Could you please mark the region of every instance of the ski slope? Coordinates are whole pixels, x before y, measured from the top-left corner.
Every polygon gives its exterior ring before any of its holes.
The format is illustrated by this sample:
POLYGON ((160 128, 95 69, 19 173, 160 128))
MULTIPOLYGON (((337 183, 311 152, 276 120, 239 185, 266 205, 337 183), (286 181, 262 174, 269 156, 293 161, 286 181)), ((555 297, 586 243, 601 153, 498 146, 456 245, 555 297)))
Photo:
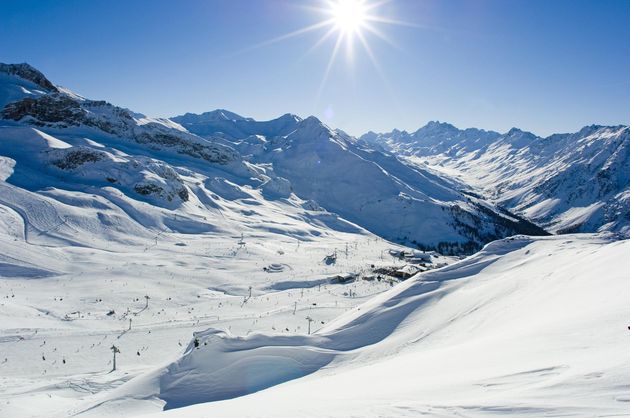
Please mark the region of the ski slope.
MULTIPOLYGON (((307 334, 307 315, 314 319, 313 330, 319 329, 340 314, 392 287, 397 280, 364 280, 360 277, 371 277, 372 266, 404 266, 405 262, 389 256, 389 250, 397 247, 367 233, 341 233, 322 228, 318 239, 294 238, 289 233, 305 226, 299 223, 286 226, 288 233, 264 232, 261 224, 258 233, 243 228, 244 234, 220 232, 199 234, 159 233, 124 244, 112 240, 106 248, 72 245, 61 240, 57 232, 49 230, 41 235, 14 210, 3 207, 0 241, 0 417, 39 417, 45 411, 58 417, 82 410, 84 404, 100 394, 108 393, 123 382, 154 369, 169 359, 179 358, 194 334, 210 327, 222 328, 236 337, 263 331, 279 335, 294 336, 307 334), (112 343, 120 348, 116 373, 112 371, 112 343), (356 273, 362 275, 343 284, 336 277, 356 273), (338 258, 333 265, 323 260, 337 249, 338 258), (29 240, 31 235, 37 236, 36 244, 29 240)), ((439 257, 436 264, 453 260, 439 257)), ((92 241, 99 244, 106 240, 94 237, 92 241)))
MULTIPOLYGON (((31 335, 27 340, 8 342, 5 335, 3 346, 16 348, 10 355, 39 356, 41 351, 55 359, 62 357, 41 346, 42 338, 67 352, 91 341, 102 341, 100 357, 105 361, 111 341, 123 347, 117 372, 93 371, 94 359, 80 353, 69 355, 67 366, 51 366, 47 377, 28 375, 15 359, 2 365, 5 402, 0 403, 3 416, 38 416, 37 411, 52 410, 48 416, 256 417, 439 416, 627 416, 629 402, 627 377, 630 373, 628 319, 630 315, 627 255, 630 243, 609 235, 571 235, 545 238, 515 237, 489 244, 481 252, 455 264, 417 276, 380 294, 360 295, 369 288, 355 287, 363 303, 338 309, 310 335, 297 328, 288 333, 271 330, 260 308, 274 299, 292 298, 284 292, 253 298, 237 309, 243 298, 221 299, 208 293, 194 308, 223 301, 225 313, 240 310, 240 318, 226 318, 220 325, 206 317, 195 328, 183 321, 157 322, 147 315, 162 311, 166 319, 176 312, 166 299, 151 300, 147 313, 138 315, 138 328, 120 332, 126 321, 118 321, 120 338, 115 337, 107 321, 102 321, 102 331, 78 332, 81 321, 69 322, 69 329, 50 329, 42 336, 31 335), (148 346, 139 357, 129 352, 130 346, 148 346), (62 367, 75 368, 75 376, 60 375, 62 367), (147 357, 155 364, 135 374, 147 357), (196 349, 190 331, 195 330, 200 345, 196 349), (183 344, 177 350, 171 349, 176 339, 183 344), (19 382, 20 391, 6 390, 19 382), (252 309, 251 317, 242 314, 252 309), (256 324, 257 329, 243 332, 256 324)), ((325 298, 315 286, 305 292, 308 302, 330 300, 335 288, 327 287, 325 298)), ((300 301, 300 319, 304 328, 306 314, 320 318, 323 311, 306 309, 300 301)), ((270 315, 274 324, 289 323, 292 313, 270 315)), ((183 292, 177 285, 168 295, 183 292)))
MULTIPOLYGON (((245 394, 260 389, 260 378, 276 384, 294 376, 296 366, 304 373, 317 368, 314 374, 241 397, 170 410, 155 417, 258 416, 278 417, 417 416, 629 416, 628 378, 630 371, 628 320, 630 313, 627 302, 630 290, 627 274, 629 243, 605 236, 570 236, 536 239, 519 237, 490 244, 480 253, 453 266, 418 276, 346 313, 309 338, 290 339, 257 335, 240 339, 209 331, 200 336, 209 346, 189 347, 181 358, 162 371, 157 397, 167 401, 197 402, 227 395, 245 394), (248 371, 267 372, 258 374, 250 381, 248 371)), ((115 399, 108 412, 124 411, 125 396, 115 399)), ((152 380, 140 378, 126 385, 136 390, 152 380)), ((124 394, 125 384, 118 393, 124 394)))

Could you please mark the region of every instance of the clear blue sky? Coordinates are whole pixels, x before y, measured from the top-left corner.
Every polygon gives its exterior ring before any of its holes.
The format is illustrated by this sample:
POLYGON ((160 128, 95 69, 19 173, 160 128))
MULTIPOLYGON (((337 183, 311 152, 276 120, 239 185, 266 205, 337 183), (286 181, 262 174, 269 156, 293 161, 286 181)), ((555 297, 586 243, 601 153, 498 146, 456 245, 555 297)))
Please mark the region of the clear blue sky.
POLYGON ((42 70, 51 80, 88 97, 105 100, 156 117, 223 108, 258 119, 269 119, 288 112, 304 116, 314 114, 331 125, 355 134, 399 128, 413 131, 430 120, 448 121, 460 127, 477 127, 505 131, 514 126, 542 135, 576 130, 587 124, 630 124, 630 0, 448 0, 394 0, 376 10, 381 16, 413 23, 409 26, 381 24, 377 27, 395 43, 395 47, 375 36, 366 34, 382 72, 376 70, 366 53, 357 44, 352 65, 341 51, 320 94, 320 86, 335 40, 331 38, 309 53, 305 53, 326 33, 324 29, 253 49, 253 45, 321 21, 322 15, 299 6, 323 4, 317 0, 63 0, 0 0, 0 62, 28 62, 42 70))

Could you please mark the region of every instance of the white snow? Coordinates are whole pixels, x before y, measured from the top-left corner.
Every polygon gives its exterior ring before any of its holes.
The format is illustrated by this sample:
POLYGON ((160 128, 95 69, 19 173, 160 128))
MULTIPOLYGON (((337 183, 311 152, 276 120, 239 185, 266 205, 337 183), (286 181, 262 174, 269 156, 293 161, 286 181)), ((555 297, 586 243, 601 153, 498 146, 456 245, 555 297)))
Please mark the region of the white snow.
POLYGON ((23 64, 16 69, 39 84, 0 71, 0 103, 46 95, 46 109, 18 120, 0 120, 0 417, 173 417, 524 416, 622 416, 630 411, 628 342, 630 242, 612 234, 535 237, 517 236, 490 243, 480 252, 463 260, 400 246, 381 237, 396 238, 399 242, 484 241, 513 232, 513 217, 473 194, 496 184, 502 197, 495 199, 560 228, 574 228, 576 223, 623 232, 628 201, 625 128, 591 128, 548 145, 528 133, 514 129, 505 135, 432 123, 416 136, 395 130, 389 147, 405 140, 431 155, 408 154, 407 163, 310 118, 288 115, 262 123, 224 110, 159 120, 55 88, 34 68, 23 64), (569 201, 566 193, 590 185, 568 181, 573 174, 597 176, 601 192, 614 185, 605 204, 592 193, 569 201), (577 139, 584 162, 556 157, 563 144, 577 139), (541 164, 524 150, 534 145, 555 156, 541 164), (417 269, 425 271, 401 283, 391 275, 417 269), (529 187, 529 178, 538 178, 550 197, 529 187), (599 175, 586 170, 588 163, 598 167, 599 175), (113 370, 113 345, 119 350, 113 370))
MULTIPOLYGON (((189 351, 178 364, 184 367, 197 359, 194 370, 210 368, 201 381, 178 381, 191 400, 202 386, 217 395, 211 371, 225 366, 221 373, 231 376, 226 385, 234 384, 252 368, 256 370, 274 367, 276 377, 292 373, 290 359, 301 358, 301 367, 315 367, 317 362, 329 365, 311 376, 241 398, 175 410, 162 416, 244 416, 256 409, 259 416, 388 416, 425 414, 433 416, 509 416, 572 415, 583 416, 628 415, 627 377, 630 372, 627 321, 630 310, 627 303, 630 286, 625 272, 630 266, 623 257, 630 249, 629 242, 611 242, 607 238, 568 236, 558 238, 533 240, 525 238, 491 244, 484 252, 455 266, 420 276, 399 286, 344 315, 306 341, 266 341, 262 348, 256 348, 263 337, 219 342, 213 333, 209 335, 209 347, 189 351), (229 361, 233 353, 238 353, 241 362, 229 361)), ((166 384, 162 389, 166 398, 173 396, 174 388, 166 384)), ((168 376, 182 375, 169 368, 168 376)))
MULTIPOLYGON (((325 309, 304 309, 303 300, 296 316, 289 311, 259 314, 279 300, 295 301, 285 292, 256 295, 243 304, 243 296, 230 298, 211 291, 193 307, 214 306, 216 315, 227 315, 223 323, 201 315, 203 323, 196 326, 183 319, 168 299, 158 295, 154 280, 149 309, 134 317, 133 331, 125 332, 126 320, 78 319, 53 332, 53 312, 43 318, 30 314, 32 323, 52 328, 40 335, 22 330, 25 340, 4 335, 3 340, 11 361, 3 364, 3 387, 19 384, 21 390, 4 392, 11 400, 0 407, 7 416, 28 416, 32 404, 53 408, 54 416, 70 413, 82 416, 132 416, 169 409, 155 417, 256 416, 282 417, 307 416, 319 417, 428 415, 433 416, 622 416, 629 411, 626 378, 630 372, 627 329, 629 285, 627 276, 629 241, 615 241, 612 236, 573 235, 538 239, 519 237, 491 243, 479 254, 440 270, 424 273, 374 297, 322 326, 314 325, 314 334, 305 336, 306 316, 321 318, 325 309), (118 373, 97 372, 94 361, 106 362, 111 342, 121 346, 118 373), (297 333, 269 329, 270 323, 296 325, 302 323, 297 333), (209 327, 214 327, 196 334, 200 346, 196 350, 189 332, 209 327), (148 317, 157 311, 170 320, 158 322, 148 317), (41 353, 50 357, 45 361, 28 361, 29 356, 39 357, 41 353), (66 355, 67 365, 51 364, 66 355), (47 367, 47 374, 36 379, 37 371, 47 367), (215 331, 217 324, 233 330, 215 331), (147 348, 135 357, 136 347, 147 348), (250 326, 255 333, 241 333, 250 326), (90 332, 81 331, 90 322, 90 332)), ((107 302, 150 286, 149 279, 138 279, 108 287, 107 302)), ((45 285, 43 280, 15 282, 16 294, 46 294, 26 290, 45 285)), ((326 291, 304 290, 308 301, 327 299, 339 288, 327 285, 326 291)), ((60 294, 74 302, 73 293, 85 282, 75 277, 60 294)), ((186 291, 166 283, 159 285, 180 301, 186 291)), ((143 301, 138 301, 134 309, 142 310, 143 301)), ((12 315, 27 315, 16 310, 12 315)))
POLYGON ((628 229, 630 208, 628 202, 618 196, 630 188, 630 128, 626 126, 589 126, 573 134, 559 134, 544 138, 514 128, 504 135, 475 129, 460 130, 448 124, 432 122, 412 134, 396 131, 386 134, 368 133, 361 138, 372 146, 381 147, 403 157, 412 165, 433 170, 456 179, 465 187, 472 188, 495 203, 513 210, 554 232, 565 231, 595 232, 601 230, 622 232, 628 229))
POLYGON ((394 157, 360 146, 355 139, 332 130, 312 116, 303 120, 287 115, 271 121, 259 122, 244 118, 228 121, 220 117, 221 110, 200 115, 187 114, 174 119, 190 130, 212 141, 219 141, 237 149, 245 159, 255 165, 265 167, 265 173, 274 178, 272 194, 285 196, 291 191, 301 198, 313 201, 325 209, 338 214, 372 232, 397 242, 435 247, 441 243, 463 244, 478 241, 479 237, 511 235, 519 230, 515 226, 497 227, 496 217, 502 217, 495 207, 458 192, 462 185, 422 168, 410 167, 394 157), (479 235, 468 234, 474 229, 479 235))

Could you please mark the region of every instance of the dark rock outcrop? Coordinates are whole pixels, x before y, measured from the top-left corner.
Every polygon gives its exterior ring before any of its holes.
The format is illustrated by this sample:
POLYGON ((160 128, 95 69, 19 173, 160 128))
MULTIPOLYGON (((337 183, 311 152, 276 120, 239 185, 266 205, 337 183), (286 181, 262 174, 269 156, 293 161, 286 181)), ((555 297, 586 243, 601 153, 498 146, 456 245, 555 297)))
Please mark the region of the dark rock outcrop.
POLYGON ((226 164, 238 157, 237 153, 228 147, 212 144, 198 137, 156 124, 148 124, 140 126, 128 110, 114 106, 104 101, 78 100, 61 93, 53 93, 36 98, 27 98, 8 104, 0 113, 0 117, 11 120, 25 122, 33 125, 45 127, 56 127, 85 126, 95 128, 112 135, 131 139, 137 143, 144 144, 154 149, 171 148, 176 152, 205 160, 212 163, 226 164))
POLYGON ((0 63, 0 72, 18 76, 26 80, 28 80, 51 92, 58 92, 58 89, 38 70, 26 63, 16 64, 10 64, 0 63))

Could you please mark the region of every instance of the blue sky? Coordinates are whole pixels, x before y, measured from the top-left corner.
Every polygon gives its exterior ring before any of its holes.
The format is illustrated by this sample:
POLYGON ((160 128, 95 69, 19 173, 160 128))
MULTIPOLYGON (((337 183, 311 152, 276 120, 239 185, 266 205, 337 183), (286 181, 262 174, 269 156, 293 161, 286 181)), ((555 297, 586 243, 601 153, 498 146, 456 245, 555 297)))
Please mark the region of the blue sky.
POLYGON ((40 1, 26 0, 0 0, 0 62, 28 62, 40 69, 52 80, 90 98, 105 100, 155 117, 223 108, 262 120, 290 112, 303 116, 314 114, 333 127, 339 127, 352 134, 399 129, 415 130, 430 120, 448 121, 460 127, 476 127, 505 131, 514 126, 542 135, 576 130, 587 124, 630 124, 630 1, 620 0, 443 0, 393 0, 374 10, 380 16, 412 23, 408 25, 377 24, 392 43, 370 34, 365 34, 379 65, 379 72, 358 43, 351 61, 342 49, 324 86, 320 88, 335 40, 331 38, 307 53, 327 29, 310 32, 276 43, 255 47, 265 41, 322 21, 323 15, 302 6, 321 6, 324 1, 274 0, 89 0, 40 1))

